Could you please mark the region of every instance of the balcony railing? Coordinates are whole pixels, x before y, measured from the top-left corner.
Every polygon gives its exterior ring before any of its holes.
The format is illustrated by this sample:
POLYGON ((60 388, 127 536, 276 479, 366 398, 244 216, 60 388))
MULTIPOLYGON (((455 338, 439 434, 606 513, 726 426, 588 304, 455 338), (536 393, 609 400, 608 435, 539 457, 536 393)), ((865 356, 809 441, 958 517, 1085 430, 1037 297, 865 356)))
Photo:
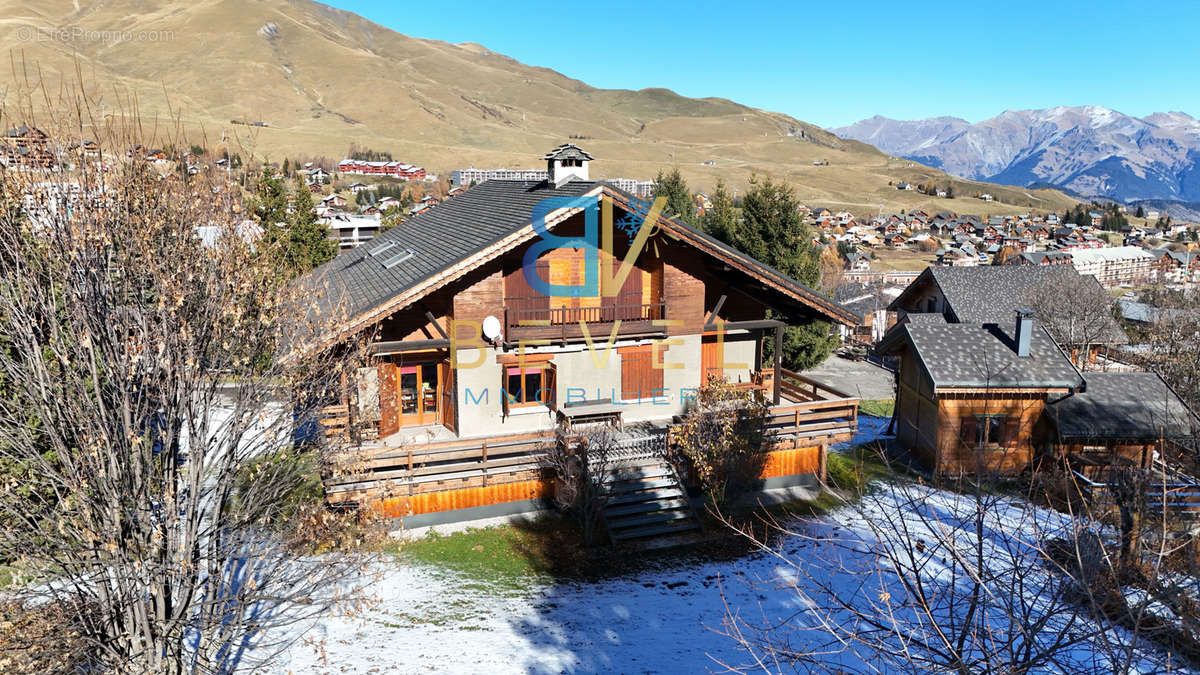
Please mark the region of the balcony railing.
POLYGON ((505 318, 505 334, 510 339, 546 339, 566 341, 583 338, 582 322, 593 337, 600 335, 607 336, 611 329, 607 327, 619 320, 621 324, 617 334, 625 335, 636 333, 662 333, 666 329, 653 323, 665 317, 665 302, 609 304, 589 307, 560 307, 538 308, 522 307, 521 299, 506 299, 505 318))

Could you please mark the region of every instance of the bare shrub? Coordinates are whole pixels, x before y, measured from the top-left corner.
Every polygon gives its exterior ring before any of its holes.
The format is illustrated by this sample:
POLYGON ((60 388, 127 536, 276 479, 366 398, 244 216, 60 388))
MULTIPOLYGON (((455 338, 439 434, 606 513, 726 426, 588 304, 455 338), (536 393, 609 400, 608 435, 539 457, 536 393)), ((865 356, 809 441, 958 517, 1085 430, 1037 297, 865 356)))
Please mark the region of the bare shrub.
POLYGON ((333 318, 312 313, 319 288, 280 284, 270 253, 245 229, 241 195, 227 184, 223 170, 189 175, 146 161, 136 147, 189 147, 186 139, 147 132, 132 110, 96 117, 100 107, 81 93, 49 106, 56 114, 35 116, 32 106, 0 112, 7 125, 21 123, 45 130, 58 163, 45 169, 5 170, 0 179, 0 458, 21 476, 0 486, 0 558, 47 581, 15 590, 22 601, 54 611, 87 606, 72 630, 100 670, 153 673, 219 672, 262 667, 291 640, 290 627, 323 611, 347 593, 364 560, 357 552, 326 553, 317 560, 296 555, 297 534, 317 507, 298 508, 292 497, 313 478, 300 465, 265 458, 295 452, 296 419, 307 420, 363 354, 357 346, 324 350, 314 339, 333 318), (99 156, 72 155, 68 142, 94 140, 99 156), (216 233, 206 239, 198 234, 203 225, 216 233))
POLYGON ((751 391, 738 389, 723 378, 712 376, 697 393, 694 405, 676 428, 671 450, 676 456, 676 463, 681 463, 715 504, 722 504, 735 497, 759 479, 765 458, 763 445, 767 440, 765 422, 771 404, 751 391))

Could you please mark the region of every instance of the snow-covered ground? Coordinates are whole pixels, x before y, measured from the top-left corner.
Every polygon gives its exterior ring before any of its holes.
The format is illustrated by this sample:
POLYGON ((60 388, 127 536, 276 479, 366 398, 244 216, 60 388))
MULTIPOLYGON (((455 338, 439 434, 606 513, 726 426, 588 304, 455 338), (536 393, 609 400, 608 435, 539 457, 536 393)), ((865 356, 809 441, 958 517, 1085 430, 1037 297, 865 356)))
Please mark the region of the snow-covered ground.
MULTIPOLYGON (((281 673, 564 673, 688 673, 725 671, 724 665, 748 665, 748 657, 731 638, 719 634, 731 610, 755 624, 799 617, 821 597, 814 579, 867 607, 887 591, 901 597, 894 576, 876 574, 892 528, 881 532, 878 525, 899 512, 901 525, 930 547, 915 555, 935 584, 963 583, 962 569, 933 542, 956 541, 958 528, 974 514, 975 502, 968 497, 912 484, 865 499, 861 508, 844 507, 822 516, 794 521, 795 534, 783 537, 777 547, 787 560, 765 553, 717 562, 689 563, 596 583, 531 580, 527 588, 498 587, 440 568, 403 561, 388 562, 373 590, 378 602, 372 610, 352 616, 331 616, 308 629, 277 669, 281 673)), ((986 545, 999 563, 1024 560, 1032 543, 1070 524, 1061 516, 1016 499, 996 498, 987 508, 986 545)), ((1055 587, 1055 580, 1038 567, 1023 581, 1024 607, 1037 611, 1063 601, 1035 595, 1055 587)), ((1038 672, 1096 672, 1101 663, 1090 643, 1073 646, 1061 664, 1038 672)), ((1154 647, 1144 646, 1129 672, 1153 672, 1154 647)), ((858 442, 879 436, 887 420, 864 418, 858 442)), ((820 631, 796 632, 794 646, 815 645, 828 640, 820 631)), ((992 590, 1009 597, 1020 594, 1004 584, 1003 570, 997 570, 992 590)), ((828 659, 854 667, 864 665, 860 656, 847 652, 828 659)), ((970 526, 963 531, 969 551, 970 526)), ((1075 629, 1087 631, 1086 618, 1075 629)))

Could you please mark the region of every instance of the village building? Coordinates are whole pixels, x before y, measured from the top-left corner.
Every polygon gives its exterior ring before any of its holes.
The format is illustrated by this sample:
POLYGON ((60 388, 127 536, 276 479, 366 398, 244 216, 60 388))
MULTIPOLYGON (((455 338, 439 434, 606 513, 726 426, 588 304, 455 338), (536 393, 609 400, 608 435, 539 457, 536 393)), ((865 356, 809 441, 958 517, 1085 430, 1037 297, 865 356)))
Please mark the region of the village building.
MULTIPOLYGON (((1048 461, 1097 475, 1115 464, 1147 467, 1166 439, 1194 439, 1200 430, 1195 416, 1157 375, 1142 373, 1098 373, 1077 366, 1091 359, 1078 358, 1090 345, 1059 344, 1029 308, 1030 292, 1041 293, 1067 282, 1065 275, 1077 274, 1069 267, 1002 266, 964 270, 929 268, 891 306, 899 313, 899 324, 879 343, 878 352, 899 358, 895 429, 900 445, 941 475, 994 474, 1014 476, 1048 461)), ((1126 339, 1112 319, 1108 330, 1087 339, 1117 345, 1126 339)), ((1069 340, 1071 327, 1060 322, 1051 326, 1069 340)))
POLYGON ((1124 246, 1118 247, 1071 251, 1072 264, 1080 274, 1094 276, 1104 287, 1109 288, 1124 285, 1141 285, 1149 282, 1151 278, 1151 266, 1155 259, 1154 255, 1138 247, 1124 246))
MULTIPOLYGON (((409 524, 511 513, 535 507, 554 487, 539 461, 539 449, 563 429, 601 422, 663 440, 711 375, 720 377, 769 401, 769 438, 761 477, 766 486, 812 482, 821 476, 826 449, 834 441, 848 439, 856 420, 857 399, 783 368, 780 358, 783 326, 818 321, 855 326, 862 319, 822 295, 677 220, 663 217, 642 225, 650 204, 589 176, 590 155, 567 144, 546 155, 547 180, 486 180, 435 209, 416 214, 363 246, 341 254, 300 281, 313 286, 314 313, 340 319, 319 337, 328 345, 367 332, 375 360, 330 405, 322 425, 332 434, 347 435, 368 459, 369 471, 327 484, 330 501, 374 505, 409 524), (607 286, 608 294, 586 288, 596 268, 619 267, 628 258, 627 276, 607 286)), ((618 539, 650 536, 688 517, 676 506, 666 507, 649 500, 639 525, 608 520, 618 539)), ((678 497, 682 488, 666 468, 662 477, 678 497)))

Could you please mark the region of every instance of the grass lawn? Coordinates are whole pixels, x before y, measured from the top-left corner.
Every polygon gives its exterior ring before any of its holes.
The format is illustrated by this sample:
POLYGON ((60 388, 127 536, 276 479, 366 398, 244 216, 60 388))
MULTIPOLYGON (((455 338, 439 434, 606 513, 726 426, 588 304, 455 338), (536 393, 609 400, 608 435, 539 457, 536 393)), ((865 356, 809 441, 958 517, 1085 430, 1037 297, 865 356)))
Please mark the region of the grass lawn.
POLYGON ((871 249, 871 253, 874 257, 871 264, 872 271, 920 271, 930 266, 935 257, 932 253, 927 253, 903 249, 898 250, 882 247, 871 249))
MULTIPOLYGON (((696 544, 666 549, 640 551, 611 546, 601 531, 599 544, 591 547, 584 546, 575 523, 555 515, 543 516, 514 524, 469 529, 449 534, 431 533, 414 541, 393 543, 387 551, 400 559, 453 570, 481 583, 502 590, 521 590, 538 581, 565 580, 590 581, 623 576, 685 564, 737 558, 754 550, 746 540, 727 528, 716 514, 702 511, 701 518, 710 537, 696 544)), ((796 501, 767 506, 750 506, 728 509, 720 515, 739 529, 752 529, 758 535, 769 534, 768 523, 796 516, 819 515, 837 506, 841 501, 835 495, 824 493, 813 501, 796 501)))
POLYGON ((861 400, 859 404, 859 414, 880 417, 891 417, 894 413, 895 399, 869 399, 867 400, 861 400))

